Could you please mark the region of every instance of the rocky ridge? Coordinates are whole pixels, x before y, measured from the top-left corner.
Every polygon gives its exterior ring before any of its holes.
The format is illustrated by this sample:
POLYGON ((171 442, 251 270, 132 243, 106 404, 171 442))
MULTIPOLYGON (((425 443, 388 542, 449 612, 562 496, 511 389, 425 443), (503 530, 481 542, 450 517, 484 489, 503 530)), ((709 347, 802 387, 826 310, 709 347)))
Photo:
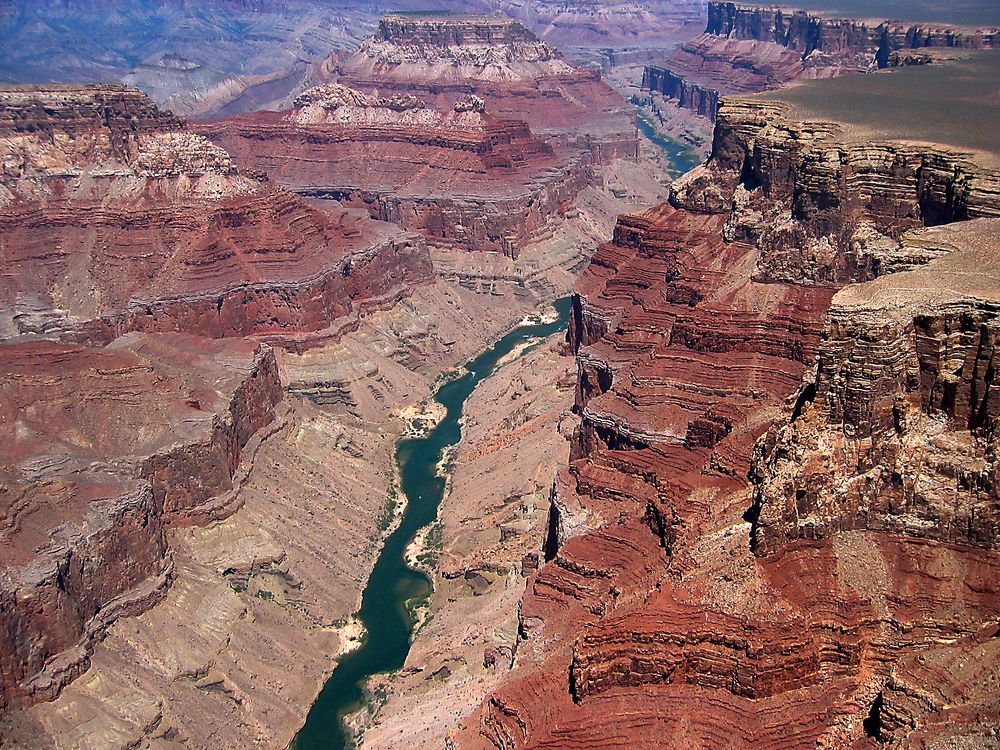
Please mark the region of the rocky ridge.
POLYGON ((898 143, 869 144, 878 158, 850 157, 855 142, 836 126, 795 121, 763 101, 723 101, 710 161, 675 184, 670 203, 620 219, 613 241, 600 247, 579 285, 569 336, 579 362, 576 405, 581 421, 572 444, 570 465, 555 480, 542 568, 530 578, 520 608, 520 636, 511 673, 451 737, 461 747, 683 746, 727 742, 737 747, 870 747, 879 739, 903 748, 931 738, 987 742, 997 717, 974 685, 995 679, 995 665, 972 664, 1000 616, 989 434, 989 317, 998 293, 991 269, 995 234, 995 216, 996 174, 970 163, 978 189, 964 192, 959 212, 948 191, 923 189, 937 159, 950 160, 941 174, 960 174, 961 155, 898 143), (947 698, 917 698, 913 674, 916 663, 941 663, 948 672, 947 698), (881 459, 920 474, 918 487, 876 467, 881 459), (928 290, 925 282, 950 260, 956 275, 928 290), (964 219, 929 231, 919 227, 964 219))
POLYGON ((333 82, 308 90, 297 98, 295 108, 285 113, 259 113, 198 126, 197 130, 229 150, 241 164, 264 172, 302 195, 330 199, 367 210, 372 217, 419 232, 435 246, 499 252, 514 258, 541 230, 566 213, 580 189, 599 183, 591 153, 538 139, 523 121, 503 120, 491 115, 482 99, 473 94, 458 97, 447 109, 440 109, 409 93, 381 98, 333 82))
POLYGON ((965 546, 996 550, 998 522, 994 437, 997 410, 992 394, 997 278, 995 237, 1000 221, 993 219, 908 232, 901 240, 903 254, 935 257, 930 263, 841 290, 832 300, 829 328, 819 352, 815 376, 807 378, 795 398, 796 410, 775 425, 758 447, 753 538, 757 554, 770 554, 800 538, 821 539, 844 530, 864 528, 965 546))

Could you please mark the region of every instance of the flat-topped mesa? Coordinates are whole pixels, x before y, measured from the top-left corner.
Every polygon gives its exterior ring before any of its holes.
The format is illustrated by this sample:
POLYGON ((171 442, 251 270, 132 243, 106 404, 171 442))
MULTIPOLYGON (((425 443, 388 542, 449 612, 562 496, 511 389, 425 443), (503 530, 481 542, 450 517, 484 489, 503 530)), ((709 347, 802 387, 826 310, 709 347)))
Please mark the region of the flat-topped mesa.
POLYGON ((674 183, 670 199, 675 205, 700 212, 727 214, 725 237, 755 244, 760 250, 754 273, 755 279, 822 285, 865 281, 905 263, 897 253, 897 240, 906 230, 970 218, 1000 216, 1000 172, 978 165, 971 155, 945 146, 928 146, 884 139, 870 140, 852 131, 848 125, 798 119, 788 103, 754 98, 730 97, 720 106, 710 160, 674 183))
POLYGON ((899 22, 826 17, 799 10, 721 2, 709 2, 706 32, 680 46, 664 64, 645 67, 642 86, 678 101, 678 105, 713 119, 720 95, 758 92, 783 86, 796 80, 834 77, 879 68, 930 62, 929 53, 939 49, 991 49, 1000 44, 1000 31, 994 28, 970 29, 938 25, 908 25, 899 22))
MULTIPOLYGON (((947 24, 909 24, 903 21, 839 18, 763 4, 744 4, 728 2, 708 2, 708 22, 704 33, 738 39, 776 43, 802 52, 804 56, 818 50, 827 53, 844 50, 862 53, 876 52, 884 45, 883 54, 905 48, 940 47, 979 49, 994 47, 1000 38, 996 28, 965 28, 947 24)), ((877 62, 882 66, 886 61, 881 57, 877 62)))
POLYGON ((454 81, 464 78, 476 78, 501 82, 513 82, 530 80, 543 76, 570 74, 574 71, 552 48, 539 40, 519 22, 508 18, 492 16, 389 14, 381 19, 377 34, 365 43, 345 64, 346 69, 364 70, 398 80, 400 73, 416 74, 454 81), (455 70, 441 69, 442 62, 455 70))
POLYGON ((371 95, 384 96, 389 92, 415 95, 430 106, 443 111, 451 107, 457 96, 473 94, 484 99, 488 111, 502 119, 526 121, 533 130, 589 150, 597 163, 606 163, 616 158, 635 158, 637 146, 634 117, 628 106, 601 77, 599 69, 575 67, 516 21, 489 16, 389 16, 384 19, 379 33, 361 45, 357 51, 346 59, 330 57, 317 71, 321 78, 337 81, 371 95))
POLYGON ((53 699, 63 686, 87 669, 91 648, 117 618, 141 613, 161 599, 172 578, 172 561, 164 531, 165 525, 198 523, 225 517, 238 507, 237 491, 258 442, 254 435, 274 419, 273 407, 283 396, 272 349, 248 340, 212 341, 191 336, 131 333, 102 349, 42 340, 0 344, 0 603, 0 705, 53 699))
POLYGON ((819 351, 817 370, 802 386, 791 410, 757 447, 754 470, 757 476, 755 550, 759 554, 774 553, 795 539, 820 539, 845 530, 863 528, 990 549, 1000 549, 1000 523, 995 442, 1000 424, 1000 408, 993 385, 1000 331, 1000 219, 985 219, 908 233, 899 251, 906 257, 935 258, 929 264, 843 289, 832 300, 829 328, 819 351))
POLYGON ((548 142, 535 136, 525 121, 501 119, 490 113, 484 100, 473 93, 428 101, 403 91, 389 96, 369 94, 336 82, 309 89, 296 99, 294 108, 284 113, 256 113, 198 125, 197 129, 231 152, 240 164, 263 172, 300 194, 322 198, 334 198, 347 205, 363 208, 374 218, 422 233, 433 245, 494 252, 516 257, 523 246, 568 210, 579 190, 597 182, 590 151, 548 142))
POLYGON ((538 38, 519 22, 504 16, 469 15, 457 13, 389 13, 381 18, 375 39, 401 45, 446 47, 478 44, 489 45, 509 45, 539 42, 538 38))
POLYGON ((280 337, 296 346, 362 304, 393 298, 430 277, 430 258, 418 237, 360 218, 339 207, 324 212, 251 172, 240 172, 226 152, 169 115, 162 115, 144 94, 121 86, 0 88, 5 115, 0 124, 0 226, 6 241, 0 295, 0 336, 34 332, 74 340, 108 341, 128 330, 183 330, 210 336, 259 335, 280 337))

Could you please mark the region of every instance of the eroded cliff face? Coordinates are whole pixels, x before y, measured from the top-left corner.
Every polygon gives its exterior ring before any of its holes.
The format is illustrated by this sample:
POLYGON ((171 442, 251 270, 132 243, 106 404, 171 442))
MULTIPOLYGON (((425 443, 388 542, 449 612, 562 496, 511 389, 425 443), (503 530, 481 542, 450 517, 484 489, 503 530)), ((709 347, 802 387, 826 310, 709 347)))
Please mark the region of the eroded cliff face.
MULTIPOLYGON (((485 102, 476 95, 458 96, 448 109, 439 109, 409 93, 389 97, 373 96, 335 82, 308 90, 297 98, 294 109, 282 114, 259 113, 196 127, 199 131, 227 149, 241 164, 264 172, 302 195, 339 200, 342 204, 366 209, 372 217, 421 233, 434 245, 459 249, 499 252, 514 258, 541 230, 568 211, 574 199, 583 188, 600 183, 590 151, 551 143, 535 136, 523 121, 501 120, 487 111, 485 102)), ((448 32, 461 37, 463 26, 448 32)))
POLYGON ((284 336, 320 331, 361 304, 404 293, 409 285, 430 279, 430 259, 420 239, 359 218, 339 207, 330 214, 255 176, 239 173, 226 152, 187 130, 174 116, 160 112, 145 95, 122 86, 84 86, 76 87, 9 87, 2 92, 3 178, 0 188, 0 225, 4 234, 5 282, 0 288, 4 334, 33 332, 104 343, 128 330, 180 330, 213 337, 256 334, 284 336))
POLYGON ((795 120, 785 103, 737 98, 725 100, 719 112, 710 161, 684 176, 672 188, 672 202, 698 211, 729 213, 723 230, 727 240, 750 242, 760 250, 753 276, 761 281, 785 281, 819 286, 869 280, 877 275, 923 263, 935 253, 929 248, 899 249, 897 240, 905 230, 972 218, 1000 216, 1000 174, 973 162, 970 157, 940 148, 852 137, 842 125, 795 120))
POLYGON ((936 251, 941 257, 916 269, 845 289, 834 297, 828 330, 820 349, 815 377, 809 377, 800 390, 792 414, 775 425, 758 447, 754 542, 757 554, 770 554, 799 538, 822 539, 843 530, 866 528, 965 546, 996 549, 998 533, 997 498, 994 436, 998 411, 993 390, 996 325, 996 235, 1000 221, 982 220, 905 234, 902 247, 936 251))
POLYGON ((378 33, 347 59, 332 59, 316 73, 325 83, 301 94, 287 112, 244 115, 195 127, 232 153, 240 165, 264 172, 299 193, 366 209, 374 218, 420 232, 437 249, 499 252, 515 260, 524 247, 552 230, 585 188, 603 186, 602 171, 615 160, 638 158, 638 136, 628 107, 594 70, 575 68, 518 22, 498 16, 390 14, 382 19, 378 33))
POLYGON ((2 704, 53 699, 66 684, 87 669, 92 647, 118 617, 138 614, 162 599, 174 573, 164 527, 223 518, 235 509, 234 485, 240 481, 241 455, 252 448, 254 435, 272 420, 281 391, 274 354, 268 347, 245 341, 216 342, 189 336, 130 334, 101 349, 41 340, 0 345, 3 464, 2 503, 3 570, 0 574, 0 596, 4 600, 0 628, 6 635, 0 656, 2 704))
POLYGON ((981 49, 994 47, 998 39, 997 29, 970 29, 822 17, 802 11, 718 2, 708 2, 708 21, 703 34, 679 46, 663 64, 645 67, 642 86, 677 101, 677 105, 714 120, 720 95, 757 92, 779 87, 796 80, 832 77, 891 66, 930 63, 929 49, 981 49))
MULTIPOLYGON (((996 670, 971 664, 1000 617, 989 408, 992 308, 997 297, 994 219, 981 219, 927 231, 918 227, 995 211, 992 188, 966 192, 965 214, 948 213, 919 187, 937 158, 951 159, 948 174, 961 175, 960 156, 896 143, 857 145, 836 127, 794 121, 768 104, 723 102, 711 160, 677 183, 670 203, 620 220, 613 241, 600 247, 580 283, 569 335, 578 361, 577 410, 580 416, 568 466, 555 480, 544 564, 529 580, 520 611, 520 636, 512 672, 452 737, 463 747, 722 746, 762 748, 871 747, 878 738, 903 747, 927 737, 987 737, 997 716, 974 685, 996 670), (914 689, 914 666, 921 655, 941 661, 950 681, 941 696, 925 702, 914 689), (967 270, 930 292, 912 273, 936 277, 949 258, 967 270), (943 255, 976 230, 979 258, 943 255), (873 291, 881 283, 897 290, 887 300, 873 291), (861 227, 876 239, 859 250, 861 227), (951 707, 963 721, 945 729, 951 707), (911 474, 893 486, 893 471, 911 474)), ((994 185, 995 176, 973 165, 979 185, 994 185)))

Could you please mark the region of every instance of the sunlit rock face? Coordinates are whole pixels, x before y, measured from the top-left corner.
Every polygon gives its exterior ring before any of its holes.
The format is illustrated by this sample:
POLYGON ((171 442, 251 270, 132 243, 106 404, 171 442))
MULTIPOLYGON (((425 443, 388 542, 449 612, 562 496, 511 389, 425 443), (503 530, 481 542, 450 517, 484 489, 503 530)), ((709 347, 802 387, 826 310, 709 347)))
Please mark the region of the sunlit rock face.
POLYGON ((265 172, 301 194, 337 200, 366 210, 375 218, 421 232, 434 245, 517 256, 521 248, 568 210, 580 189, 600 183, 591 151, 542 139, 533 134, 525 122, 499 119, 487 110, 484 100, 473 94, 461 96, 444 111, 411 94, 396 94, 390 97, 372 96, 335 82, 310 89, 298 97, 294 108, 284 113, 257 113, 198 126, 198 130, 231 152, 240 163, 265 172))

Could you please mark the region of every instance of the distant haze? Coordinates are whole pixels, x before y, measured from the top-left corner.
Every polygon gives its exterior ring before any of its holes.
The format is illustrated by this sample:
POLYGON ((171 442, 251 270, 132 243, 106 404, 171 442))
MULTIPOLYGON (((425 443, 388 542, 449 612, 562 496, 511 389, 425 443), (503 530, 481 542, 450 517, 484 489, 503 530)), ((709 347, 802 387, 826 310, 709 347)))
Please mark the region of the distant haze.
POLYGON ((957 0, 950 2, 939 0, 800 0, 793 2, 777 2, 772 4, 837 16, 898 20, 911 22, 979 26, 1000 26, 1000 0, 957 0))

